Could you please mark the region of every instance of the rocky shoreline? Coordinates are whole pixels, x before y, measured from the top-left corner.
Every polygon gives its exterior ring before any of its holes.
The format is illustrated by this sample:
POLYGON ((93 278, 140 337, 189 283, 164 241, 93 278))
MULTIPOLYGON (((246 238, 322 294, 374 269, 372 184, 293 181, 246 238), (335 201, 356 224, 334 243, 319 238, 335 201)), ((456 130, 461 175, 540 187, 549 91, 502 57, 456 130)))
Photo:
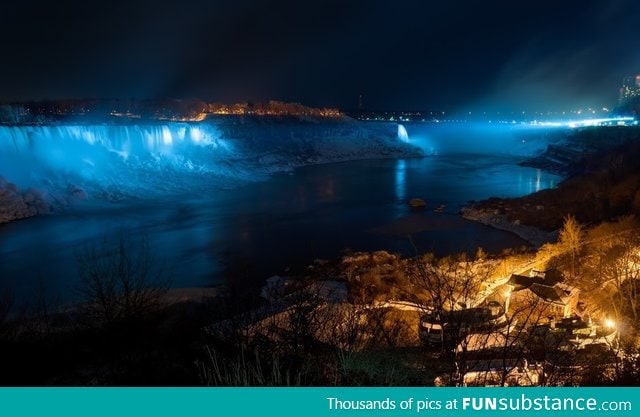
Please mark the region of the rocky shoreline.
POLYGON ((498 213, 500 211, 489 209, 479 209, 472 206, 470 207, 463 207, 460 212, 463 218, 481 223, 499 230, 507 231, 517 235, 530 243, 537 248, 548 242, 557 240, 557 231, 550 232, 531 226, 520 224, 520 221, 511 221, 507 215, 498 213))
POLYGON ((28 218, 40 214, 48 213, 52 211, 52 205, 47 201, 46 194, 36 189, 29 189, 23 192, 19 190, 16 185, 0 177, 0 224, 7 223, 11 221, 28 218))

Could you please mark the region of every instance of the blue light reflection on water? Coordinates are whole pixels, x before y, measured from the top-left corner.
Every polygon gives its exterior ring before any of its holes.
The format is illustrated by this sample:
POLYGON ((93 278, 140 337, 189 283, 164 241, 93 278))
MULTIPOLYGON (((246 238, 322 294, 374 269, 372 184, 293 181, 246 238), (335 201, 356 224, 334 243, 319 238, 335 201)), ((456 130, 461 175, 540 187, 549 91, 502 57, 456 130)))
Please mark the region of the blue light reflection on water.
POLYGON ((113 240, 124 232, 139 239, 147 235, 156 258, 171 274, 174 287, 210 286, 221 281, 221 272, 229 258, 244 260, 253 265, 256 276, 263 277, 283 272, 286 267, 302 267, 317 258, 336 258, 345 247, 357 250, 387 249, 410 254, 414 250, 406 237, 409 232, 421 250, 443 253, 474 249, 479 245, 488 250, 498 251, 506 247, 523 245, 523 241, 513 235, 460 219, 457 213, 459 206, 470 200, 479 200, 490 196, 515 197, 555 185, 559 178, 534 169, 517 166, 518 158, 507 156, 452 154, 420 159, 361 161, 305 167, 290 173, 276 174, 268 180, 229 190, 218 190, 206 195, 191 195, 106 205, 78 205, 62 213, 10 224, 0 227, 0 272, 4 284, 24 296, 35 289, 41 279, 54 295, 70 300, 77 285, 76 258, 83 248, 104 238, 113 240), (425 198, 429 207, 423 212, 412 212, 406 201, 413 197, 425 198), (446 205, 445 213, 436 213, 432 210, 439 205, 446 205))
POLYGON ((395 182, 396 194, 396 198, 398 201, 402 201, 406 200, 406 177, 407 165, 406 160, 402 159, 397 161, 395 169, 396 180, 395 182))

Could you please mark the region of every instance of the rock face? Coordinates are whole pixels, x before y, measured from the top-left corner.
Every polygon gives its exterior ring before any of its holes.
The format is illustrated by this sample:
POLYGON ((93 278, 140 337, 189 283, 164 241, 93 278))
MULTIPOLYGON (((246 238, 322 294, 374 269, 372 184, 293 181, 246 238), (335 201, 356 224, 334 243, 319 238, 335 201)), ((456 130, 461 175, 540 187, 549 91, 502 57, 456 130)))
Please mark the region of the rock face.
POLYGON ((43 213, 47 213, 51 211, 51 206, 45 200, 44 196, 40 191, 33 189, 29 189, 25 192, 20 192, 15 184, 11 183, 0 177, 0 224, 7 223, 11 221, 31 217, 43 213))

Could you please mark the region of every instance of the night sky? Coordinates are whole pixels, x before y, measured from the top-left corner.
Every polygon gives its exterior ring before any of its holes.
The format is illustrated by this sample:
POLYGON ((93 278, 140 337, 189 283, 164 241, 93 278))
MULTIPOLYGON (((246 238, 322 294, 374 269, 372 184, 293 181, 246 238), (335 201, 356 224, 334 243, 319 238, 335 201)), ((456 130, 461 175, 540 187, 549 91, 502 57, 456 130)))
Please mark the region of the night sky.
POLYGON ((351 109, 357 106, 359 94, 363 94, 364 107, 378 109, 419 109, 480 110, 485 109, 550 110, 590 106, 613 106, 622 76, 640 73, 640 3, 636 0, 606 1, 371 1, 306 1, 296 0, 250 1, 159 1, 145 0, 113 1, 64 1, 34 0, 4 2, 0 11, 0 97, 1 101, 93 97, 118 98, 199 98, 210 101, 237 102, 275 99, 351 109))

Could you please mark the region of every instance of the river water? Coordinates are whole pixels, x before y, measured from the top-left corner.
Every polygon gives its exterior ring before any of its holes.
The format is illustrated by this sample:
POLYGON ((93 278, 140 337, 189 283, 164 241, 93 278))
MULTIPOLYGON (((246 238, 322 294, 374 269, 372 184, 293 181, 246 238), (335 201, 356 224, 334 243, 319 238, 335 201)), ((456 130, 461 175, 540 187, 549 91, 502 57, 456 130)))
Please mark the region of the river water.
MULTIPOLYGON (((75 205, 62 212, 0 226, 0 267, 1 287, 8 289, 18 300, 34 300, 39 292, 64 301, 74 301, 79 282, 78 259, 89 248, 100 248, 103 241, 110 246, 124 235, 133 246, 145 238, 158 267, 168 274, 174 287, 205 287, 222 283, 230 270, 241 270, 248 276, 258 279, 303 268, 317 258, 336 259, 346 250, 388 250, 410 255, 417 251, 444 254, 463 251, 474 252, 479 245, 488 253, 527 244, 517 236, 462 219, 458 215, 459 205, 491 196, 516 197, 556 185, 560 178, 539 170, 518 166, 522 152, 499 152, 501 145, 482 146, 485 135, 466 132, 464 146, 456 147, 442 139, 429 139, 429 134, 410 127, 414 137, 441 152, 424 158, 372 160, 310 166, 272 175, 268 179, 229 189, 213 189, 201 193, 113 203, 89 202, 75 205), (413 197, 423 198, 428 204, 424 211, 412 211, 407 202, 413 197)), ((509 133, 510 144, 521 140, 509 133)))

